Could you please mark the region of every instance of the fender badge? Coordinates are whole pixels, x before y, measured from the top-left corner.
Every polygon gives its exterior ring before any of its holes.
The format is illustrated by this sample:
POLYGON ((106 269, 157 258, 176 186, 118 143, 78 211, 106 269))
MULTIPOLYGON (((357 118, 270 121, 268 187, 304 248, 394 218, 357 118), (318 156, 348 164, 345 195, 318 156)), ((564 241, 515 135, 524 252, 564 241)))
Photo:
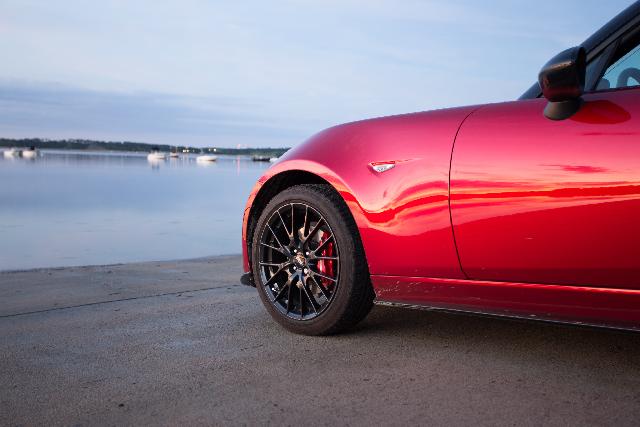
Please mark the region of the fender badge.
POLYGON ((382 173, 387 171, 395 167, 395 161, 390 161, 386 162, 373 162, 369 164, 372 169, 376 172, 378 173, 382 173))

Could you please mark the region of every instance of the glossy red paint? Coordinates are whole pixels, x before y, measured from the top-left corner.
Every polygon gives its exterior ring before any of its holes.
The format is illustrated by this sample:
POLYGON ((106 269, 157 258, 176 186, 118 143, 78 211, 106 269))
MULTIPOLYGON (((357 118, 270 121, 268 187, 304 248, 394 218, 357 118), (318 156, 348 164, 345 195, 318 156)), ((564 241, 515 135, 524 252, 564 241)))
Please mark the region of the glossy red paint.
POLYGON ((417 277, 372 276, 372 281, 378 299, 382 301, 421 306, 434 309, 442 309, 541 320, 566 322, 625 329, 640 330, 640 291, 578 286, 499 282, 417 277))
POLYGON ((546 119, 541 113, 546 101, 542 99, 490 105, 477 110, 462 125, 455 143, 451 174, 451 210, 455 237, 463 269, 470 279, 640 289, 640 150, 640 89, 629 89, 588 95, 580 111, 568 120, 554 121, 546 119))
POLYGON ((243 241, 245 271, 250 271, 246 243, 249 211, 257 194, 270 179, 283 172, 293 170, 304 170, 323 178, 339 192, 346 202, 357 224, 365 250, 371 274, 463 278, 453 240, 448 204, 448 180, 451 151, 456 133, 461 123, 476 107, 466 107, 382 118, 352 123, 328 129, 290 151, 261 178, 252 192, 245 211, 243 241), (370 164, 390 161, 396 162, 394 168, 382 173, 374 172, 370 164))

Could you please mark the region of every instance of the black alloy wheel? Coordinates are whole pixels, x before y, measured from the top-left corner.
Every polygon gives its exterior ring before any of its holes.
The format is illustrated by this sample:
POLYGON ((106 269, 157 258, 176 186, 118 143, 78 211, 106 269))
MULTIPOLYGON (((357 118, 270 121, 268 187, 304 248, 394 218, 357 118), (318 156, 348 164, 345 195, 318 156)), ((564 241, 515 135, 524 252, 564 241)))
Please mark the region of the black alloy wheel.
POLYGON ((272 316, 285 327, 295 332, 312 335, 336 333, 356 323, 367 315, 372 305, 374 295, 371 286, 364 254, 356 226, 344 202, 331 187, 324 185, 300 185, 288 189, 277 195, 267 206, 258 220, 252 246, 252 265, 255 282, 263 302, 272 316))

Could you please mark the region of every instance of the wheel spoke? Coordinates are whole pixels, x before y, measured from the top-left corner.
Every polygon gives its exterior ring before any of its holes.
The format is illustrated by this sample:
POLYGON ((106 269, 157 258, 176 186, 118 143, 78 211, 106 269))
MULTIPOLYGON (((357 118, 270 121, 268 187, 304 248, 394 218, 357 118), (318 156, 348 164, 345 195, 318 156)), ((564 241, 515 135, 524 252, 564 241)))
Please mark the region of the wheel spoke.
POLYGON ((284 264, 282 263, 275 263, 263 262, 259 262, 259 265, 263 266, 267 266, 280 267, 284 264))
POLYGON ((290 242, 293 236, 293 228, 291 232, 291 234, 289 231, 280 213, 280 211, 277 212, 281 222, 285 230, 285 231, 289 237, 290 240, 290 242))
POLYGON ((284 290, 289 289, 289 294, 290 296, 291 289, 295 283, 295 279, 296 277, 295 275, 291 275, 289 276, 288 276, 287 280, 283 286, 278 292, 278 293, 273 300, 273 302, 274 302, 278 301, 284 294, 284 290))
POLYGON ((287 281, 279 291, 275 297, 273 301, 275 302, 277 301, 284 295, 284 291, 289 288, 291 287, 291 285, 290 281, 287 281))
POLYGON ((319 230, 321 225, 324 221, 324 218, 321 217, 317 222, 313 228, 309 233, 309 234, 305 236, 305 241, 309 239, 319 230))
POLYGON ((292 285, 290 284, 289 283, 288 290, 288 295, 287 299, 286 312, 288 314, 290 312, 291 308, 292 285))
POLYGON ((330 234, 313 252, 314 254, 322 250, 327 243, 333 238, 333 234, 330 234))
POLYGON ((270 245, 266 243, 261 242, 261 246, 262 245, 278 252, 285 256, 288 256, 288 254, 284 251, 281 249, 270 245))
POLYGON ((303 294, 302 287, 300 287, 299 290, 299 294, 300 312, 300 319, 303 319, 304 315, 304 309, 303 294))
POLYGON ((324 256, 317 256, 312 259, 318 260, 322 260, 337 261, 338 259, 338 257, 324 256))
POLYGON ((317 280, 316 279, 314 275, 311 275, 312 280, 313 280, 320 290, 327 300, 331 299, 330 298, 330 296, 324 286, 317 280))
POLYGON ((317 302, 313 296, 309 294, 306 283, 303 279, 302 284, 302 288, 307 297, 313 309, 316 314, 318 313, 317 308, 316 309, 317 302))
POLYGON ((263 286, 266 287, 270 286, 274 283, 277 276, 280 273, 289 265, 289 263, 285 263, 287 264, 284 264, 271 276, 263 286))
POLYGON ((334 282, 338 281, 336 279, 325 275, 318 272, 316 272, 310 269, 313 275, 318 276, 322 278, 330 280, 334 282))
POLYGON ((309 206, 305 205, 305 212, 303 226, 303 230, 302 235, 305 237, 309 226, 308 217, 308 207, 309 206))
POLYGON ((295 226, 294 223, 294 204, 292 203, 290 204, 291 208, 291 237, 293 243, 294 235, 295 226))
POLYGON ((276 241, 279 245, 282 251, 286 253, 286 250, 284 246, 279 240, 277 236, 269 224, 267 224, 267 226, 271 232, 274 237, 276 241))

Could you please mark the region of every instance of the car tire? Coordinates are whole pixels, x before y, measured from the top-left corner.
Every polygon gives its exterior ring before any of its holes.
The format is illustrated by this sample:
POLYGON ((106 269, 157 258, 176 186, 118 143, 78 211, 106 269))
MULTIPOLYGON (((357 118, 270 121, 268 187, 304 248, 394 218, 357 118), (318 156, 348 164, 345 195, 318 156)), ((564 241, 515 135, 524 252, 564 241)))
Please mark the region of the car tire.
POLYGON ((372 307, 375 296, 371 284, 365 255, 356 224, 344 201, 330 185, 305 184, 288 188, 275 196, 267 205, 258 219, 252 242, 252 272, 259 295, 268 312, 279 323, 292 332, 308 335, 324 335, 335 334, 349 329, 366 317, 372 307))

